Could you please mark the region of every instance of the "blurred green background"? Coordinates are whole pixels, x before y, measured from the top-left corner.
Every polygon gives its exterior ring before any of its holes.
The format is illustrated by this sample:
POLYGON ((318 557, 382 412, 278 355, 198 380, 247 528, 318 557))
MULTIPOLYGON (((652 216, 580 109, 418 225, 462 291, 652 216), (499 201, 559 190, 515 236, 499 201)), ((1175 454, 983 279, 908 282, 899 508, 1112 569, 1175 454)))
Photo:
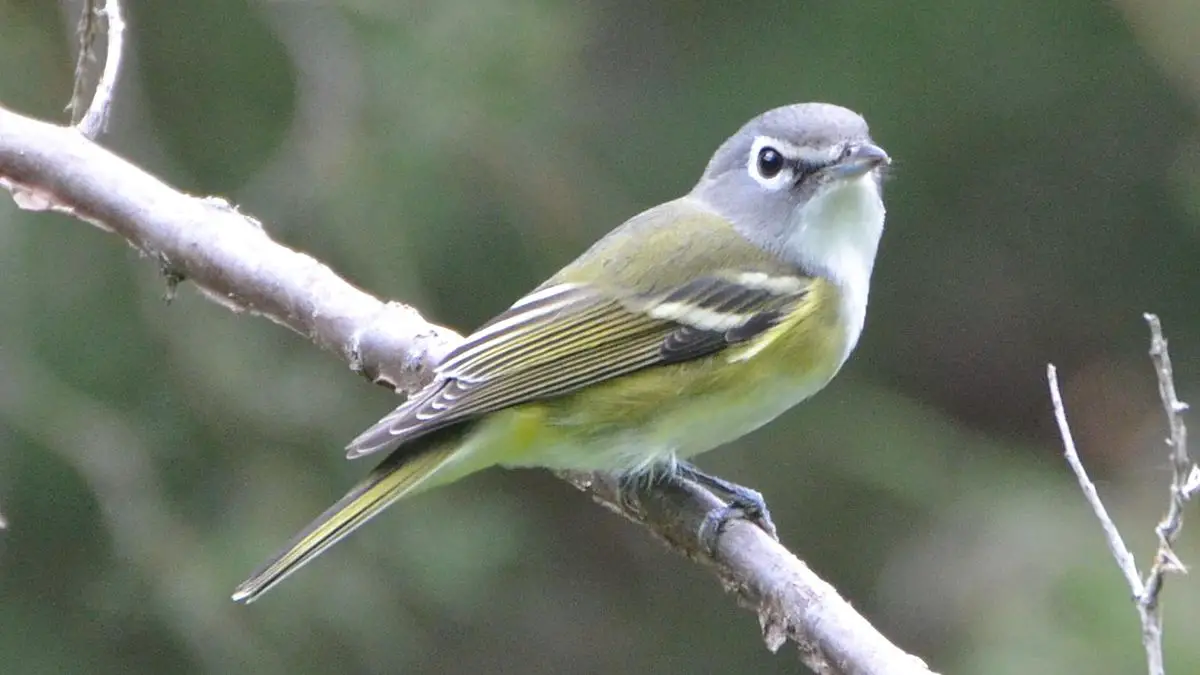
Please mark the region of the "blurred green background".
MULTIPOLYGON (((1144 673, 1135 611, 1096 525, 1062 459, 1043 380, 1046 361, 1057 362, 1083 457, 1141 562, 1147 562, 1170 478, 1142 311, 1160 312, 1174 349, 1181 397, 1200 402, 1200 4, 1190 0, 821 1, 459 0, 129 2, 127 63, 106 144, 190 193, 223 195, 257 217, 283 242, 311 253, 373 293, 414 303, 431 319, 465 330, 485 320, 634 212, 687 191, 719 142, 755 113, 790 101, 827 100, 861 111, 897 163, 886 192, 889 214, 865 336, 843 375, 816 399, 700 464, 765 492, 784 540, 892 638, 945 673, 1144 673)), ((710 576, 543 472, 490 472, 399 506, 249 608, 228 601, 233 586, 367 469, 342 460, 342 444, 398 402, 297 336, 265 321, 229 313, 186 288, 169 307, 157 269, 113 236, 63 216, 25 213, 0 198, 0 508, 11 525, 0 537, 0 658, 5 673, 795 673, 795 653, 767 654, 753 616, 739 609, 710 576)), ((0 0, 0 103, 58 122, 71 91, 75 2, 0 0)), ((1166 607, 1169 673, 1200 673, 1200 579, 1171 579, 1166 607)), ((1200 527, 1191 527, 1179 548, 1184 560, 1200 565, 1200 527)))

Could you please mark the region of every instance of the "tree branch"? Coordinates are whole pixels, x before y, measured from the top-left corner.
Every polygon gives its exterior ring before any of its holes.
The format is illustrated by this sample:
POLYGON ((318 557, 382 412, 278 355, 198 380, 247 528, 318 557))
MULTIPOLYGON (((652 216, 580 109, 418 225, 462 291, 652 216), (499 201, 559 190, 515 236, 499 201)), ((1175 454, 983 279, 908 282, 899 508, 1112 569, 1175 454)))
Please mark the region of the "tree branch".
POLYGON ((1149 609, 1156 609, 1165 574, 1172 572, 1186 572, 1186 568, 1172 550, 1182 526, 1184 505, 1200 487, 1200 467, 1192 463, 1187 450, 1187 430, 1181 414, 1188 409, 1187 404, 1179 401, 1176 395, 1171 361, 1159 319, 1156 315, 1147 313, 1144 317, 1151 331, 1151 345, 1149 353, 1155 369, 1161 401, 1167 418, 1170 435, 1167 441, 1172 468, 1172 477, 1167 513, 1155 529, 1160 544, 1146 581, 1144 591, 1137 600, 1149 609))
POLYGON ((157 262, 171 284, 189 279, 210 298, 236 312, 251 312, 284 325, 334 353, 374 381, 402 391, 413 391, 429 380, 432 367, 459 337, 451 330, 426 323, 415 309, 396 303, 384 303, 346 282, 317 260, 273 242, 256 221, 219 199, 193 197, 182 193, 69 129, 29 119, 0 108, 0 185, 10 190, 19 206, 32 210, 51 210, 68 214, 120 235, 143 254, 157 262))
POLYGON ((72 97, 67 107, 71 112, 76 128, 87 137, 94 139, 105 130, 119 72, 123 50, 124 22, 122 18, 119 0, 105 0, 103 11, 96 8, 96 0, 84 0, 78 27, 79 41, 72 97), (104 66, 98 79, 91 103, 84 109, 83 100, 88 62, 94 60, 93 48, 98 29, 96 20, 101 15, 105 17, 107 46, 104 66))
POLYGON ((1047 367, 1047 377, 1052 404, 1064 447, 1064 454, 1105 534, 1111 552, 1125 578, 1137 608, 1142 628, 1142 639, 1150 675, 1165 675, 1162 641, 1163 624, 1160 603, 1160 596, 1165 575, 1174 572, 1186 572, 1186 568, 1173 551, 1173 545, 1182 526, 1182 512, 1184 505, 1200 488, 1200 467, 1192 463, 1186 450, 1186 428, 1180 414, 1188 408, 1176 396, 1170 359, 1158 316, 1147 313, 1144 317, 1151 330, 1150 354, 1157 376, 1160 395, 1168 421, 1170 436, 1167 443, 1170 448, 1173 473, 1167 514, 1155 529, 1160 543, 1149 572, 1143 582, 1135 560, 1110 516, 1080 460, 1069 425, 1058 382, 1056 369, 1051 363, 1047 367))
MULTIPOLYGON (((382 302, 346 282, 317 260, 272 241, 258 222, 221 200, 185 195, 70 129, 33 120, 0 108, 0 183, 23 209, 63 212, 117 234, 159 265, 171 285, 188 279, 212 299, 234 311, 254 313, 288 327, 349 363, 352 369, 398 391, 412 391, 430 380, 433 365, 461 339, 454 331, 427 323, 411 306, 382 302)), ((758 614, 767 646, 774 651, 789 640, 797 644, 803 662, 820 675, 930 675, 925 663, 894 646, 795 556, 752 524, 736 521, 724 529, 711 556, 697 538, 703 517, 721 502, 700 487, 658 487, 618 497, 618 486, 608 477, 571 474, 563 477, 610 509, 647 528, 670 547, 714 571, 725 587, 758 614)))

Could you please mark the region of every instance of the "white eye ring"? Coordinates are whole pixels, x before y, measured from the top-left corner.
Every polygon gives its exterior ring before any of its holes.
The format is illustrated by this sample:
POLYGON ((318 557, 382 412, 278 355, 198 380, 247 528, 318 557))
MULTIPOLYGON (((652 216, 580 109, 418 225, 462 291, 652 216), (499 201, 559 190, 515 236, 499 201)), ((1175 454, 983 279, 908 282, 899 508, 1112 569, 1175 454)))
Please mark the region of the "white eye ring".
POLYGON ((756 138, 752 144, 747 161, 747 171, 752 178, 766 189, 774 191, 786 188, 793 182, 794 174, 794 167, 785 151, 787 144, 765 136, 761 136, 756 138))

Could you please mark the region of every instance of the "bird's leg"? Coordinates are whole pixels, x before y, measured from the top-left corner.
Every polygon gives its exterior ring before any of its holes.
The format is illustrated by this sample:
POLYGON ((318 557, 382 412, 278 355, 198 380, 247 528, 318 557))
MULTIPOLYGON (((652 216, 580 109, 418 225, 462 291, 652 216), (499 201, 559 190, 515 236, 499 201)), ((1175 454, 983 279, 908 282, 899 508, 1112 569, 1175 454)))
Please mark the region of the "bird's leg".
POLYGON ((670 479, 684 479, 702 486, 726 498, 728 502, 725 506, 714 509, 705 516, 698 533, 701 542, 710 554, 715 552, 719 535, 728 521, 735 518, 747 520, 755 524, 772 538, 778 540, 777 532, 762 494, 757 491, 703 472, 690 463, 679 462, 676 471, 663 478, 670 479))
POLYGON ((728 502, 723 506, 713 509, 706 514, 698 530, 697 535, 701 545, 710 556, 715 553, 718 539, 727 522, 734 518, 746 520, 756 525, 774 539, 778 540, 777 532, 762 494, 757 491, 703 472, 690 463, 674 461, 653 467, 649 470, 624 474, 617 477, 617 501, 625 509, 634 512, 641 512, 642 508, 638 494, 655 484, 676 486, 685 490, 699 486, 715 493, 728 502))

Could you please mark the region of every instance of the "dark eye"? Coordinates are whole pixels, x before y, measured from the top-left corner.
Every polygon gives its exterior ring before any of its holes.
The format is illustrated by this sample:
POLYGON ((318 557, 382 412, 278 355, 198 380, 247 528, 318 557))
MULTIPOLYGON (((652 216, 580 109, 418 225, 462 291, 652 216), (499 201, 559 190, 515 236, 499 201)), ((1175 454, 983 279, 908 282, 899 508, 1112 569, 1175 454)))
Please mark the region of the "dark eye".
POLYGON ((757 159, 757 166, 759 174, 764 178, 769 179, 773 178, 781 172, 784 166, 784 157, 775 149, 769 146, 760 149, 757 159))

